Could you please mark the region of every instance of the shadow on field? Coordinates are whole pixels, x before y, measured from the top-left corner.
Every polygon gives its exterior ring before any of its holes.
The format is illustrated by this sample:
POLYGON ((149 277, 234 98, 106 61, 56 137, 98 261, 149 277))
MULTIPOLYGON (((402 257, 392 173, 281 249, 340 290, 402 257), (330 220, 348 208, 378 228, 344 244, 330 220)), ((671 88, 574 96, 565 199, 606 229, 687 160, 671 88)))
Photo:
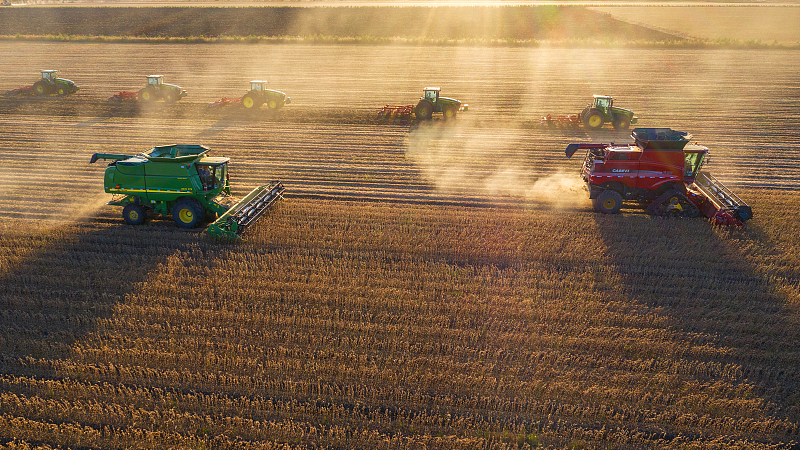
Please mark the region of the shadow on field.
POLYGON ((103 331, 97 329, 99 321, 112 317, 118 305, 125 302, 129 295, 136 291, 138 284, 159 276, 158 269, 171 255, 192 251, 210 254, 213 250, 202 230, 182 230, 163 220, 152 221, 140 226, 129 226, 124 223, 117 210, 114 216, 95 216, 83 222, 24 230, 26 221, 19 221, 20 231, 6 231, 3 236, 3 246, 12 247, 12 256, 0 272, 0 341, 0 374, 55 379, 87 376, 87 367, 76 368, 88 363, 74 354, 72 345, 96 331, 102 336, 103 331))
MULTIPOLYGON (((669 219, 652 217, 635 208, 628 208, 618 215, 606 216, 597 213, 594 217, 596 231, 605 244, 609 260, 620 277, 619 294, 624 300, 645 306, 649 312, 661 318, 675 349, 668 354, 641 353, 627 356, 634 360, 652 360, 683 368, 677 373, 668 374, 680 381, 672 388, 678 402, 691 403, 698 397, 709 399, 701 411, 688 411, 681 405, 682 412, 697 414, 698 422, 705 418, 736 424, 730 427, 743 438, 768 443, 796 441, 800 416, 800 373, 797 364, 796 344, 800 339, 800 330, 796 325, 797 308, 776 292, 776 288, 748 257, 753 248, 774 246, 753 220, 747 229, 715 228, 701 219, 669 219), (753 420, 781 424, 767 429, 752 424, 753 420), (736 395, 741 389, 752 393, 749 400, 736 395), (757 401, 756 413, 741 404, 757 401)), ((666 424, 667 433, 673 436, 687 431, 666 424)), ((698 423, 696 429, 705 434, 709 429, 698 423)), ((665 375, 654 369, 654 378, 665 375)), ((731 432, 717 430, 721 436, 731 432)))

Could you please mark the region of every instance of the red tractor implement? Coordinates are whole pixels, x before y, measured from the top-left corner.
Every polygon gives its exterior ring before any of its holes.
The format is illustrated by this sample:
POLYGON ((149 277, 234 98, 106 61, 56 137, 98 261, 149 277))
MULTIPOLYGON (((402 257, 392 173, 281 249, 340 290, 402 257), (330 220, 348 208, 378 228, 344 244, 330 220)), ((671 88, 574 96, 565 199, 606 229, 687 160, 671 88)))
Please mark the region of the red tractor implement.
POLYGON ((122 91, 108 98, 108 101, 111 102, 130 101, 137 100, 138 92, 122 91))
POLYGON ((574 143, 567 146, 565 152, 568 159, 579 149, 587 149, 580 173, 586 183, 596 210, 603 213, 618 213, 624 201, 636 201, 646 204, 648 214, 662 216, 696 217, 701 214, 716 224, 741 226, 753 216, 751 207, 709 173, 700 170, 709 151, 708 147, 689 143, 691 135, 666 128, 636 128, 631 134, 634 139, 634 144, 621 145, 612 143, 574 143))
POLYGON ((214 102, 207 104, 206 107, 216 107, 233 105, 237 105, 241 103, 242 99, 241 97, 237 98, 232 98, 224 97, 214 102))
POLYGON ((402 106, 398 105, 386 105, 378 111, 378 117, 388 124, 390 122, 395 123, 399 122, 404 123, 409 122, 414 111, 414 105, 406 105, 402 106))
POLYGON ((569 115, 555 115, 547 114, 546 116, 542 116, 540 120, 540 124, 543 125, 554 126, 558 125, 565 126, 579 127, 581 123, 580 120, 579 115, 575 114, 569 115))
POLYGON ((31 96, 35 95, 32 84, 28 86, 26 86, 11 90, 5 92, 5 96, 31 96))

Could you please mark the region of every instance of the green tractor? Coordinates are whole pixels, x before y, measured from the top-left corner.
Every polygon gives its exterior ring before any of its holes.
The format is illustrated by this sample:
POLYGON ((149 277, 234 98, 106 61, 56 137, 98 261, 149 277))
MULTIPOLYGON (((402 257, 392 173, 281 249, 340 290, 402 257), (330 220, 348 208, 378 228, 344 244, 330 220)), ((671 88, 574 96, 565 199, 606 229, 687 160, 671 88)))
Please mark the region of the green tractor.
POLYGON ((611 96, 599 95, 594 95, 592 104, 588 105, 579 115, 580 120, 587 129, 599 129, 606 123, 611 123, 614 129, 619 130, 627 130, 631 124, 636 124, 638 120, 631 110, 615 107, 613 105, 613 99, 611 96))
POLYGON ((436 87, 429 87, 424 89, 424 95, 419 101, 414 110, 416 117, 421 120, 430 120, 434 112, 438 113, 442 112, 445 119, 455 118, 458 111, 468 111, 468 105, 464 104, 463 107, 461 102, 452 98, 440 97, 440 88, 436 87))
POLYGON ((179 86, 163 83, 163 75, 149 75, 147 77, 148 81, 146 86, 139 90, 138 97, 139 101, 147 103, 148 102, 153 102, 162 99, 168 103, 176 102, 187 95, 187 92, 179 86))
POLYGON ((73 93, 79 90, 72 80, 58 78, 58 70, 41 70, 42 77, 32 85, 33 94, 39 96, 52 94, 65 95, 73 93))
POLYGON ((206 230, 212 237, 229 240, 242 240, 241 235, 265 213, 281 196, 284 191, 282 183, 278 181, 257 187, 239 202, 232 201, 228 169, 229 158, 210 156, 210 148, 200 145, 167 145, 155 147, 136 156, 96 153, 91 157, 90 164, 102 159, 111 161, 105 169, 104 182, 105 192, 115 195, 107 205, 123 207, 123 218, 130 225, 141 225, 151 213, 165 217, 171 215, 175 223, 182 228, 194 228, 205 222, 212 222, 206 230))
POLYGON ((241 103, 243 107, 249 109, 258 108, 265 103, 271 111, 280 108, 286 104, 290 104, 291 100, 286 94, 280 91, 267 89, 268 81, 254 80, 250 82, 251 84, 251 90, 246 93, 242 98, 241 103))

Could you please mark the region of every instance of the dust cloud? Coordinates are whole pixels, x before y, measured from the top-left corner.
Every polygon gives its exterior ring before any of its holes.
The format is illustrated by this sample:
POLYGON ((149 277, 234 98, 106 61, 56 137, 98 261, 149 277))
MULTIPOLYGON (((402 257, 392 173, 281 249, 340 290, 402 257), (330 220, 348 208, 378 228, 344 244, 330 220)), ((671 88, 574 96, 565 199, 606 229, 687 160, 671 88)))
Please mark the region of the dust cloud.
POLYGON ((447 196, 477 198, 499 204, 516 203, 529 207, 559 210, 574 210, 585 203, 582 180, 575 172, 567 172, 543 162, 540 151, 536 153, 531 143, 524 141, 530 138, 520 129, 514 128, 482 130, 458 118, 459 124, 439 123, 424 124, 409 134, 406 156, 421 172, 424 179, 435 186, 438 191, 447 196))

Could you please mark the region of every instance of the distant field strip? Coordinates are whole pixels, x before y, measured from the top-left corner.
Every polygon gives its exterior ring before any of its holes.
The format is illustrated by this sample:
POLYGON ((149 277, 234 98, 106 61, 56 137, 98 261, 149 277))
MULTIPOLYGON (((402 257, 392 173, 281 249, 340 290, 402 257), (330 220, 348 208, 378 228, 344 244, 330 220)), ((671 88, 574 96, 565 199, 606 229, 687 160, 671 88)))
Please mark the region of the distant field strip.
POLYGON ((788 6, 753 5, 731 6, 692 6, 653 5, 649 6, 602 6, 589 8, 598 12, 608 12, 614 17, 631 23, 644 25, 667 33, 672 32, 687 38, 726 41, 760 41, 766 43, 774 42, 792 44, 800 43, 800 5, 788 6))

